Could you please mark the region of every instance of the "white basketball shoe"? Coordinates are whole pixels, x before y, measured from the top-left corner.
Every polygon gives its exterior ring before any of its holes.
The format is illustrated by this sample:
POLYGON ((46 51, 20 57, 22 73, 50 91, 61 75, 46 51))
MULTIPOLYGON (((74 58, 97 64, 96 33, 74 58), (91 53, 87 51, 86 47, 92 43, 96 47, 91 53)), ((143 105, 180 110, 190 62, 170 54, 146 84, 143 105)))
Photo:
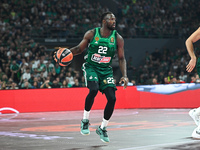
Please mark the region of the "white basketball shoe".
POLYGON ((200 127, 196 127, 198 128, 195 128, 192 134, 192 138, 200 140, 200 127))
MULTIPOLYGON (((194 120, 196 125, 198 126, 200 121, 200 117, 198 112, 197 114, 197 109, 200 109, 198 108, 196 109, 194 109, 190 110, 189 113, 189 114, 193 120, 194 120)), ((198 110, 198 111, 199 111, 200 110, 198 110)))

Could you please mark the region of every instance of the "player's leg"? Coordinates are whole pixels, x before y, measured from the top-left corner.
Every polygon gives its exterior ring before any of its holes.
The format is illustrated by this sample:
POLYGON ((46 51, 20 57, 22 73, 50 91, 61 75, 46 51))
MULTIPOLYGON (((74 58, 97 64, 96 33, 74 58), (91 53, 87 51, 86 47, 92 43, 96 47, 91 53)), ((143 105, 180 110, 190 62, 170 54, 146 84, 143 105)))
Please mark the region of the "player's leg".
POLYGON ((111 117, 113 113, 116 100, 115 91, 116 90, 112 87, 107 87, 104 91, 105 94, 107 99, 107 103, 104 111, 104 118, 105 120, 109 120, 111 117))
POLYGON ((200 123, 199 125, 200 119, 200 107, 198 108, 196 108, 189 111, 189 114, 195 122, 195 123, 198 127, 194 129, 193 133, 192 134, 192 138, 196 139, 200 139, 200 123))
POLYGON ((200 124, 199 126, 195 128, 192 134, 192 138, 200 140, 200 124))
POLYGON ((111 87, 107 87, 104 91, 105 94, 107 99, 107 103, 105 108, 104 111, 104 116, 103 120, 101 124, 96 131, 98 135, 100 135, 101 140, 104 142, 109 142, 109 137, 108 137, 106 128, 107 128, 109 120, 111 117, 113 113, 116 100, 115 92, 115 88, 111 87))
POLYGON ((196 108, 189 111, 189 114, 194 121, 197 126, 199 125, 200 119, 200 107, 198 108, 196 108))
POLYGON ((88 113, 91 109, 94 101, 94 97, 95 98, 97 94, 99 89, 99 85, 97 81, 88 81, 88 86, 87 86, 89 89, 89 93, 86 98, 85 103, 85 109, 88 113))
POLYGON ((110 118, 112 116, 115 104, 116 99, 115 94, 116 86, 114 82, 113 73, 112 69, 113 68, 109 67, 102 71, 102 70, 98 72, 99 76, 99 91, 100 91, 105 94, 105 95, 107 99, 107 103, 104 110, 104 117, 101 126, 100 125, 96 131, 96 132, 100 137, 100 139, 104 142, 109 142, 109 140, 106 129, 107 126, 110 118))
POLYGON ((85 135, 89 135, 90 134, 89 127, 89 117, 90 111, 92 107, 94 100, 94 99, 98 92, 99 86, 97 81, 88 81, 88 86, 87 86, 89 89, 89 93, 86 98, 85 103, 85 107, 83 115, 83 119, 81 121, 81 134, 85 135))
POLYGON ((86 65, 83 65, 82 69, 84 74, 86 85, 89 89, 89 92, 87 96, 86 95, 85 103, 85 107, 83 115, 83 119, 81 121, 81 134, 85 135, 89 135, 90 134, 89 127, 89 117, 90 111, 92 107, 94 100, 94 99, 98 92, 99 88, 98 80, 97 75, 93 69, 86 65))

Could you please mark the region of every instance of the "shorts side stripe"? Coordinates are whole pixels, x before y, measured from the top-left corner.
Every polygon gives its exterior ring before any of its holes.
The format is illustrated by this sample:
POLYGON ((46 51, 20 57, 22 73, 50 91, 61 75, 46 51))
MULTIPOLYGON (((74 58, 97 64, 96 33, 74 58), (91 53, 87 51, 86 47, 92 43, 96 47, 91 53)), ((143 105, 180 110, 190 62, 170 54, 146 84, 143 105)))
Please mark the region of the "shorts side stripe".
POLYGON ((87 80, 85 68, 85 63, 83 63, 83 69, 82 69, 84 73, 85 82, 86 88, 87 86, 87 80))

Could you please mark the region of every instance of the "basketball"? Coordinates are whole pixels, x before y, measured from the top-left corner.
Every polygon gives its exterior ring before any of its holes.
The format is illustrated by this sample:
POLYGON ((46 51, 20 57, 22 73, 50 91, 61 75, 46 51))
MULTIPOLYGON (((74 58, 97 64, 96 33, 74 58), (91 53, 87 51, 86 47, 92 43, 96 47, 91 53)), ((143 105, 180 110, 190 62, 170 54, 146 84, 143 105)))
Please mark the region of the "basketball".
POLYGON ((59 63, 60 66, 67 66, 72 62, 73 56, 72 52, 68 49, 66 48, 59 48, 55 55, 56 58, 58 63, 59 63))

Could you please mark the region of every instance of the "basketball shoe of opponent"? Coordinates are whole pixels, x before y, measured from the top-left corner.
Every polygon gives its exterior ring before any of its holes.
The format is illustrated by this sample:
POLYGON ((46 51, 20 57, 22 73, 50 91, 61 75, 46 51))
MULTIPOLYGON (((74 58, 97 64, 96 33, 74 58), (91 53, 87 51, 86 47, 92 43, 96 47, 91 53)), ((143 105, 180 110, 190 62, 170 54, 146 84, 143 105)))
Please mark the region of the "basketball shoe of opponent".
POLYGON ((200 140, 200 126, 196 127, 198 128, 195 128, 192 134, 192 138, 199 140, 200 140))
POLYGON ((197 126, 199 126, 200 118, 200 106, 199 108, 193 109, 189 111, 189 114, 194 121, 197 126))

